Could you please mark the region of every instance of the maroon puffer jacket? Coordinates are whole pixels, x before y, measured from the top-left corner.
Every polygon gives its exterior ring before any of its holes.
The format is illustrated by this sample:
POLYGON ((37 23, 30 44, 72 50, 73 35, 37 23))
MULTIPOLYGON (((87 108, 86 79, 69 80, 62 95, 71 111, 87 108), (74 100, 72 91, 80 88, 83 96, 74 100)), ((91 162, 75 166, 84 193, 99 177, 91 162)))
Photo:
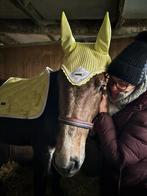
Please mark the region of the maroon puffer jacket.
MULTIPOLYGON (((112 167, 116 168, 116 172, 121 170, 121 185, 127 186, 131 186, 136 185, 141 183, 143 184, 147 183, 147 91, 137 99, 129 104, 122 110, 117 113, 112 117, 106 113, 102 113, 98 114, 97 119, 95 123, 94 129, 97 133, 101 148, 103 152, 104 156, 107 161, 112 167)), ((119 178, 120 180, 120 175, 119 178)))

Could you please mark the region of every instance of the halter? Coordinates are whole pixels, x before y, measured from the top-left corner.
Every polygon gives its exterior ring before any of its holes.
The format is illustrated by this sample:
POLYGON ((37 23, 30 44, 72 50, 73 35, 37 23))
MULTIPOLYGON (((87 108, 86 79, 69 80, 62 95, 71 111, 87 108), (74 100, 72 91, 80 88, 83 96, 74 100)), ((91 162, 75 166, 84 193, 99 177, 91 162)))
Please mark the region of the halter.
POLYGON ((92 129, 93 127, 93 123, 83 121, 78 119, 72 118, 59 118, 59 122, 64 124, 73 126, 86 129, 92 129))
MULTIPOLYGON (((82 120, 77 119, 70 117, 72 118, 68 117, 64 118, 59 117, 59 122, 66 125, 69 125, 85 129, 92 129, 94 124, 89 122, 86 122, 82 120)), ((105 80, 100 80, 99 83, 98 89, 97 89, 99 93, 100 91, 100 93, 102 94, 100 95, 105 94, 106 90, 107 82, 108 84, 108 75, 105 75, 105 80)))

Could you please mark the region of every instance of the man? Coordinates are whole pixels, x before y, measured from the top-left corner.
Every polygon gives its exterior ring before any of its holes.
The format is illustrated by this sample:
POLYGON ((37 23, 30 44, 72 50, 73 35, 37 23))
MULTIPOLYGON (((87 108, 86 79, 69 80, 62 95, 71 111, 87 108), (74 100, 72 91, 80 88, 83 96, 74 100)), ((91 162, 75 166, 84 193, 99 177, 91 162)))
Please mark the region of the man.
POLYGON ((138 195, 144 196, 147 195, 147 32, 142 32, 136 37, 135 41, 122 51, 111 63, 108 68, 109 79, 108 84, 108 96, 103 95, 94 127, 94 130, 97 136, 98 142, 103 153, 104 160, 102 179, 102 191, 103 195, 110 195, 114 196, 119 195, 123 196, 138 195))

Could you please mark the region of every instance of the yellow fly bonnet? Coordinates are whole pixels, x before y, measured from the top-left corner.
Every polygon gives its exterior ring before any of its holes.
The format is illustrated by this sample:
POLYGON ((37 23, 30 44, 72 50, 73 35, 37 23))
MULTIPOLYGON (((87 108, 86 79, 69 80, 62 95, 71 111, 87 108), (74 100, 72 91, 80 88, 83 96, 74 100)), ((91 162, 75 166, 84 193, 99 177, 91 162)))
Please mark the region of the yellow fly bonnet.
POLYGON ((62 15, 61 24, 61 44, 64 51, 64 56, 63 63, 61 67, 61 68, 70 82, 74 85, 80 86, 90 80, 94 75, 99 74, 103 72, 105 72, 107 65, 110 63, 111 59, 109 55, 109 50, 111 38, 111 26, 108 11, 106 14, 102 25, 101 26, 95 43, 84 43, 76 42, 72 34, 69 24, 65 15, 63 11, 62 15))

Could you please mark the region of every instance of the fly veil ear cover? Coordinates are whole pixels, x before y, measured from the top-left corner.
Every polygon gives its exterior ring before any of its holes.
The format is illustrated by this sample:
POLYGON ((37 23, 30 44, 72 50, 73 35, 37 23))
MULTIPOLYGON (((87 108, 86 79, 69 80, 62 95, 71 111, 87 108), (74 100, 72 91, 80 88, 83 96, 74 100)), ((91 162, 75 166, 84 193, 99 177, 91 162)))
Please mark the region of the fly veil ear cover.
POLYGON ((103 22, 98 33, 97 38, 95 43, 86 43, 76 42, 72 34, 72 32, 67 19, 64 12, 62 13, 61 24, 61 44, 64 52, 64 56, 63 63, 61 67, 61 68, 65 74, 68 80, 74 85, 80 86, 90 80, 94 75, 99 74, 105 71, 108 64, 110 63, 111 59, 109 55, 109 50, 111 38, 111 26, 108 11, 106 14, 103 22))

